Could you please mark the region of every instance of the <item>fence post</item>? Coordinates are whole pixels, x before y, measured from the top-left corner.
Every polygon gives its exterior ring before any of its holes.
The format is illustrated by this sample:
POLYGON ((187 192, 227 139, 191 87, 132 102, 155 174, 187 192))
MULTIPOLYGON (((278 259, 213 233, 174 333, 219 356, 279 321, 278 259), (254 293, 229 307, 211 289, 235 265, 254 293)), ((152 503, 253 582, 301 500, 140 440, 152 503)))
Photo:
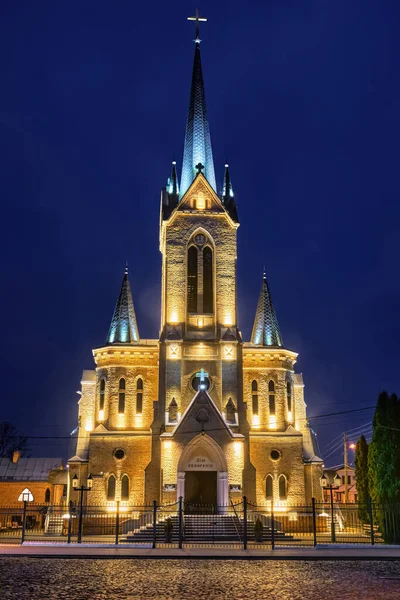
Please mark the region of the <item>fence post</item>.
POLYGON ((368 508, 370 523, 370 529, 371 541, 371 545, 374 545, 375 541, 374 536, 374 528, 373 517, 372 502, 370 497, 368 497, 368 508))
POLYGON ((318 546, 317 545, 317 537, 316 518, 316 510, 315 499, 313 496, 312 501, 312 510, 313 530, 313 535, 314 547, 318 546))
POLYGON ((23 505, 23 518, 22 523, 21 540, 21 544, 23 544, 25 539, 26 520, 27 502, 28 501, 24 500, 23 505))
POLYGON ((68 526, 67 539, 67 543, 69 544, 71 543, 71 539, 72 521, 72 506, 73 504, 71 499, 69 502, 69 513, 68 526))
POLYGON ((336 543, 336 542, 335 521, 333 495, 333 488, 331 484, 330 487, 330 492, 331 512, 331 541, 332 543, 336 543))
POLYGON ((178 532, 179 536, 178 545, 179 549, 182 549, 183 529, 183 524, 182 505, 182 500, 183 500, 182 496, 180 496, 178 505, 179 509, 179 530, 178 532))
POLYGON ((247 524, 247 497, 243 495, 243 517, 244 521, 243 526, 243 550, 247 550, 248 533, 247 524))
POLYGON ((156 548, 156 543, 157 523, 157 502, 155 499, 153 502, 153 537, 152 548, 156 548))
POLYGON ((271 503, 271 547, 273 551, 275 548, 275 528, 274 515, 274 511, 273 500, 271 503))
POLYGON ((115 539, 115 545, 118 545, 119 541, 119 519, 120 515, 119 511, 120 505, 120 501, 117 501, 116 504, 116 520, 115 539))
POLYGON ((83 493, 84 489, 82 484, 80 491, 80 498, 79 511, 78 532, 78 536, 77 543, 81 543, 82 538, 83 520, 83 493))

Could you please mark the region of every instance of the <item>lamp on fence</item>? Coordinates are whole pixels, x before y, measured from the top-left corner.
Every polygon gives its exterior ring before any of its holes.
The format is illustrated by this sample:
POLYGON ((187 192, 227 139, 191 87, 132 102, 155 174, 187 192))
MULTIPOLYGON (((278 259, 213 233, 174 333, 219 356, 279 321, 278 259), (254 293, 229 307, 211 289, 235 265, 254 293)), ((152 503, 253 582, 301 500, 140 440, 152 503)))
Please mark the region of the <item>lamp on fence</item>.
POLYGON ((341 480, 340 476, 336 473, 332 480, 330 481, 327 475, 323 473, 320 479, 321 488, 325 489, 330 490, 331 517, 331 539, 332 543, 336 543, 336 537, 334 517, 333 490, 338 488, 341 484, 341 480))
POLYGON ((80 508, 79 515, 78 534, 78 538, 77 542, 81 544, 82 534, 82 528, 83 522, 82 518, 83 508, 83 494, 85 491, 88 492, 92 490, 93 482, 93 478, 91 473, 87 478, 86 483, 86 488, 83 484, 78 488, 79 480, 77 474, 75 474, 72 479, 72 486, 74 490, 80 492, 80 500, 79 504, 80 508))

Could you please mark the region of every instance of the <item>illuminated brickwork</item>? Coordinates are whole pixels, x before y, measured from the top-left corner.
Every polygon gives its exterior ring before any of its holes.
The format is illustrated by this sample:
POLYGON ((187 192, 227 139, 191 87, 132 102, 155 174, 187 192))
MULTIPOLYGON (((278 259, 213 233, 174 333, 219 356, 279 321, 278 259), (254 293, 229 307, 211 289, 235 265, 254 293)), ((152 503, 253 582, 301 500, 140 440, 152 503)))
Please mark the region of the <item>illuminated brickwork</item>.
POLYGON ((218 197, 215 184, 205 177, 214 170, 211 148, 208 123, 192 122, 193 118, 207 119, 204 107, 196 104, 204 97, 199 48, 197 40, 185 149, 184 183, 180 197, 175 161, 167 186, 161 192, 159 245, 162 259, 160 337, 156 340, 140 340, 127 268, 112 319, 107 345, 94 351, 96 370, 84 372, 79 407, 76 452, 70 459, 70 477, 76 474, 83 482, 90 472, 93 477, 93 490, 88 496, 89 503, 114 506, 116 501, 134 504, 175 501, 178 497, 213 504, 225 504, 244 495, 261 505, 272 501, 283 510, 288 503, 300 503, 322 495, 318 483, 322 462, 314 450, 315 444, 307 422, 302 376, 293 372, 297 355, 284 347, 265 274, 257 307, 251 342, 244 342, 237 327, 236 278, 238 215, 229 169, 225 164, 223 193, 218 197), (192 473, 210 471, 210 485, 203 484, 207 478, 192 473), (200 147, 202 153, 196 164, 190 163, 200 147), (196 489, 201 479, 204 490, 196 489))

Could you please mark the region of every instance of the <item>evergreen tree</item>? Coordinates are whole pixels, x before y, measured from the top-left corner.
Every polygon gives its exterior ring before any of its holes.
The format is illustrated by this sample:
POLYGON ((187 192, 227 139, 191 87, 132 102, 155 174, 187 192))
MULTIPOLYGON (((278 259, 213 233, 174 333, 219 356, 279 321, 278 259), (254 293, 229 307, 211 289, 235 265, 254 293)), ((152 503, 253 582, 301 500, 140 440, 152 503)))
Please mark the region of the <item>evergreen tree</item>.
POLYGON ((355 474, 357 490, 358 504, 358 512, 360 520, 364 523, 369 522, 368 509, 369 490, 368 473, 368 445, 364 436, 361 436, 356 445, 355 460, 355 474))
POLYGON ((382 392, 379 396, 373 422, 373 434, 368 453, 368 473, 370 494, 375 506, 375 512, 380 529, 386 542, 395 542, 400 536, 400 531, 393 527, 393 520, 392 513, 395 509, 393 504, 400 502, 400 403, 396 395, 388 396, 387 392, 382 392))

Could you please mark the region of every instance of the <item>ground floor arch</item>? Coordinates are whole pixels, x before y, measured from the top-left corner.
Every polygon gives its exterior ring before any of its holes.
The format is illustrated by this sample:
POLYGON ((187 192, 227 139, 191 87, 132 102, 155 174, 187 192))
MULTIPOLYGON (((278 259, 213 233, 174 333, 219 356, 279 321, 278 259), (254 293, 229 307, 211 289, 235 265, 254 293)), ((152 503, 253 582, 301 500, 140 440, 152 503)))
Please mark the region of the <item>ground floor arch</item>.
POLYGON ((211 437, 205 434, 199 434, 185 447, 178 462, 177 477, 177 498, 182 497, 186 503, 223 506, 227 506, 229 501, 228 488, 228 469, 226 457, 221 448, 211 437))

